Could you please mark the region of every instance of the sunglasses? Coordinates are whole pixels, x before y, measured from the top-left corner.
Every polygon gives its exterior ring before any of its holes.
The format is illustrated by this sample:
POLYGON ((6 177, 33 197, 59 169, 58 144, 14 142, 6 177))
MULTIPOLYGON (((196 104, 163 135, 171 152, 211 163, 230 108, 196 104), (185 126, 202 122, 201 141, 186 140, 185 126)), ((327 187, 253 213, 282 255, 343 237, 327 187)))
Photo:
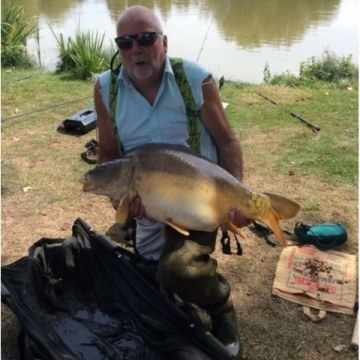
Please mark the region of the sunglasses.
POLYGON ((122 36, 115 38, 115 41, 117 45, 120 50, 127 50, 132 48, 134 40, 135 41, 137 41, 140 46, 151 46, 154 44, 156 40, 159 36, 163 35, 162 32, 144 32, 136 35, 130 35, 122 36))

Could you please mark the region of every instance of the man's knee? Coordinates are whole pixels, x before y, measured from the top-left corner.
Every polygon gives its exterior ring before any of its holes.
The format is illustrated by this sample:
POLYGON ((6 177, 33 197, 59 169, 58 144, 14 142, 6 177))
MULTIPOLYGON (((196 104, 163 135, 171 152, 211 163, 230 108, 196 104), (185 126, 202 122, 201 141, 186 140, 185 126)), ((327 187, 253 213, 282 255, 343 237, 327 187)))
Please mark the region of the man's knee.
POLYGON ((180 281, 185 280, 195 282, 205 280, 214 276, 217 268, 217 261, 208 255, 211 251, 211 248, 205 248, 190 240, 185 240, 184 244, 181 248, 166 255, 160 258, 157 278, 160 282, 176 280, 180 281))
POLYGON ((211 233, 196 231, 190 231, 189 236, 184 236, 169 226, 163 227, 163 234, 165 238, 165 244, 160 258, 157 276, 157 281, 161 283, 165 289, 171 291, 178 287, 181 283, 185 283, 191 286, 195 286, 200 282, 207 281, 215 276, 217 267, 217 261, 211 258, 210 254, 214 251, 217 231, 211 233))

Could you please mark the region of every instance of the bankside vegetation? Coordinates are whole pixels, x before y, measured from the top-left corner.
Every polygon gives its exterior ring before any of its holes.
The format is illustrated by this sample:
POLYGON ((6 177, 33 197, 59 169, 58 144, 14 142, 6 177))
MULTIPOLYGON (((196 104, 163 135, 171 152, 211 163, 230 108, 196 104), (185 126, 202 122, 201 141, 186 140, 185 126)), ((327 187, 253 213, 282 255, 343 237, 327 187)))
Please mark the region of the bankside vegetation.
MULTIPOLYGON (((2 7, 1 38, 1 66, 4 68, 16 67, 17 68, 32 68, 41 67, 41 59, 38 17, 34 17, 30 19, 26 19, 24 15, 24 6, 20 5, 14 0, 5 0, 2 7), (37 57, 27 51, 27 38, 34 37, 37 49, 37 57)), ((90 79, 95 74, 103 71, 108 68, 112 56, 116 51, 114 46, 105 47, 104 42, 105 34, 101 35, 98 31, 81 31, 79 26, 73 37, 65 39, 62 33, 57 34, 50 28, 55 38, 59 55, 59 59, 56 65, 56 73, 63 75, 69 78, 83 80, 90 79)))
POLYGON ((106 48, 104 44, 105 33, 101 36, 98 31, 82 31, 78 25, 74 37, 70 37, 66 40, 61 32, 58 36, 51 28, 51 30, 56 39, 57 47, 59 54, 59 59, 56 65, 56 73, 61 74, 67 74, 70 78, 83 80, 90 79, 97 73, 101 73, 109 68, 111 57, 116 51, 114 47, 106 48))
POLYGON ((24 7, 13 1, 7 0, 2 1, 1 40, 1 67, 11 67, 28 68, 35 67, 36 62, 33 58, 27 51, 27 39, 29 36, 33 36, 37 39, 39 39, 38 17, 36 17, 26 20, 24 16, 24 7))
POLYGON ((268 64, 265 65, 264 72, 264 82, 271 85, 283 85, 292 87, 303 86, 314 88, 324 86, 332 85, 334 87, 344 88, 358 86, 358 79, 359 73, 358 66, 354 64, 352 55, 341 57, 326 49, 320 58, 312 57, 305 62, 300 62, 299 76, 296 76, 288 72, 278 75, 272 76, 268 64))

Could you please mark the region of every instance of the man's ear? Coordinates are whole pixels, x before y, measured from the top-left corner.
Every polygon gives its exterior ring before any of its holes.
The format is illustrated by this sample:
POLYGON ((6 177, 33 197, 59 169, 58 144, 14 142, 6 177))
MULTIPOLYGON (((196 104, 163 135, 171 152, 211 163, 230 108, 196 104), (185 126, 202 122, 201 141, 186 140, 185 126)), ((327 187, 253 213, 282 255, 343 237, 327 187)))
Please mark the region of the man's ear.
POLYGON ((163 44, 165 52, 166 53, 167 53, 168 47, 168 40, 166 35, 163 35, 163 44))

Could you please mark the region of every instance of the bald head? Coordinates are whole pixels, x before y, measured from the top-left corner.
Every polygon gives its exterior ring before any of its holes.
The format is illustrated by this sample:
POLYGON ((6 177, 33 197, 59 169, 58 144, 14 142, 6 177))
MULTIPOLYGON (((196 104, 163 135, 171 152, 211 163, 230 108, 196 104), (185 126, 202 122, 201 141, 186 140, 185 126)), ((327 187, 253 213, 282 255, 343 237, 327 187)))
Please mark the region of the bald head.
POLYGON ((167 51, 167 37, 163 33, 161 22, 154 12, 146 7, 137 5, 128 8, 119 16, 117 23, 117 37, 131 37, 131 42, 128 47, 119 50, 119 57, 124 69, 139 91, 147 88, 151 86, 156 89, 160 86, 163 76, 167 51), (149 43, 140 39, 151 35, 149 43), (137 38, 140 34, 141 38, 137 38))
POLYGON ((143 27, 145 29, 142 31, 148 31, 163 32, 162 24, 161 24, 160 20, 153 11, 146 7, 141 5, 138 5, 127 8, 119 17, 117 23, 117 36, 130 35, 123 32, 129 27, 130 24, 136 24, 143 27))

